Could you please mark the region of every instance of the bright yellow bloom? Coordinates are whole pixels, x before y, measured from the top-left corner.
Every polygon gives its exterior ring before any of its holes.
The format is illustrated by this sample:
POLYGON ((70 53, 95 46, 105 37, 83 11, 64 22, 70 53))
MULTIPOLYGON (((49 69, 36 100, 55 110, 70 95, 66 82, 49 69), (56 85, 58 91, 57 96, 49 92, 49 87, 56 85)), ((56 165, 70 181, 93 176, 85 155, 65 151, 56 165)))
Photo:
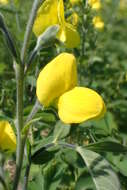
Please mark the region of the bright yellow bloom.
POLYGON ((92 9, 98 10, 101 9, 101 4, 100 0, 88 0, 88 4, 90 5, 92 9))
POLYGON ((65 123, 80 123, 87 120, 92 119, 99 118, 104 115, 105 110, 105 106, 103 100, 99 94, 92 90, 88 88, 80 87, 76 87, 71 90, 65 93, 59 98, 58 103, 58 113, 61 120, 65 123))
POLYGON ((75 58, 72 54, 66 53, 62 53, 45 66, 42 71, 41 71, 37 80, 37 86, 36 93, 39 100, 41 104, 45 106, 49 106, 55 102, 56 104, 57 102, 58 113, 61 120, 65 123, 78 123, 91 119, 96 119, 101 118, 104 114, 106 110, 104 102, 100 95, 96 92, 88 88, 82 87, 76 87, 77 85, 77 77, 76 62, 75 58))
POLYGON ((94 17, 92 22, 93 22, 94 27, 101 30, 102 29, 104 28, 104 23, 102 19, 100 18, 102 17, 97 16, 95 17, 94 17))
POLYGON ((0 0, 0 4, 6 5, 7 3, 8 5, 8 0, 0 0))
POLYGON ((70 3, 73 5, 75 5, 81 2, 81 0, 70 0, 70 3))
POLYGON ((54 102, 52 101, 54 101, 65 92, 71 89, 75 86, 77 85, 77 75, 76 62, 75 58, 72 54, 66 53, 62 53, 54 59, 44 67, 40 73, 38 78, 37 81, 37 86, 36 93, 39 100, 41 104, 45 105, 43 106, 48 106, 54 102))
POLYGON ((33 28, 33 31, 37 37, 38 36, 41 35, 49 26, 58 24, 60 26, 60 30, 58 34, 58 38, 63 42, 65 43, 65 44, 68 48, 72 48, 77 47, 80 43, 80 38, 79 34, 73 25, 70 24, 65 21, 64 13, 64 9, 63 0, 45 0, 44 2, 39 9, 35 21, 33 28), (70 38, 71 35, 73 38, 73 40, 71 39, 70 38), (68 36, 68 29, 70 34, 68 36))
POLYGON ((16 150, 16 137, 11 126, 8 121, 3 120, 1 121, 0 122, 0 135, 1 133, 0 142, 0 149, 4 151, 7 151, 12 152, 16 150))

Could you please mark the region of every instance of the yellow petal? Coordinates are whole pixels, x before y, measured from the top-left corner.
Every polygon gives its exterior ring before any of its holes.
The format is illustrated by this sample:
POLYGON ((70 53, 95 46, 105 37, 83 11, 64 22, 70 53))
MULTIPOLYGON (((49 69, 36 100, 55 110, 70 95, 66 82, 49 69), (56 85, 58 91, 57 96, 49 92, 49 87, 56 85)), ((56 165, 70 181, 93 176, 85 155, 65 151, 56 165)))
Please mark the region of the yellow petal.
POLYGON ((101 4, 100 0, 88 0, 88 4, 90 5, 92 9, 98 10, 101 9, 101 4))
POLYGON ((62 53, 59 55, 44 67, 40 73, 38 78, 37 81, 37 87, 36 92, 38 99, 44 106, 48 106, 53 103, 53 101, 60 96, 65 92, 71 89, 75 86, 77 85, 77 78, 76 61, 75 57, 71 54, 67 53, 62 53))
POLYGON ((65 123, 80 123, 90 119, 97 118, 95 119, 102 117, 104 114, 106 110, 104 102, 100 95, 96 92, 95 91, 88 88, 80 87, 76 87, 71 90, 65 93, 59 98, 58 103, 58 113, 61 120, 65 123))
POLYGON ((9 3, 8 0, 0 0, 0 4, 1 4, 5 5, 9 3))
POLYGON ((72 27, 74 26, 68 23, 65 24, 66 39, 65 44, 67 48, 74 48, 79 46, 80 44, 80 36, 78 32, 75 28, 76 27, 72 27))
POLYGON ((5 150, 12 151, 12 152, 16 150, 16 137, 11 126, 8 121, 3 120, 1 121, 0 122, 0 132, 1 136, 0 141, 0 149, 5 150))
POLYGON ((34 23, 33 30, 33 31, 37 37, 38 36, 41 35, 48 27, 52 25, 59 24, 58 15, 58 0, 48 0, 44 1, 44 2, 39 9, 37 13, 37 16, 34 23))
POLYGON ((80 42, 80 37, 76 29, 70 24, 65 22, 64 11, 64 7, 63 0, 46 0, 39 9, 37 15, 37 16, 34 23, 33 30, 33 31, 37 37, 38 36, 41 35, 49 26, 57 24, 60 26, 60 30, 57 36, 61 41, 65 43, 65 45, 69 48, 73 48, 78 46, 80 42))
POLYGON ((96 16, 92 19, 94 20, 92 21, 95 28, 100 29, 100 30, 104 28, 104 23, 102 19, 100 18, 102 17, 96 16))
POLYGON ((77 13, 75 12, 73 12, 67 19, 67 21, 73 25, 73 26, 77 26, 79 21, 79 17, 77 13))
POLYGON ((63 0, 58 0, 58 16, 59 22, 60 24, 64 24, 65 22, 64 11, 64 7, 63 0))
POLYGON ((70 3, 73 5, 77 4, 81 2, 81 0, 70 0, 70 3))

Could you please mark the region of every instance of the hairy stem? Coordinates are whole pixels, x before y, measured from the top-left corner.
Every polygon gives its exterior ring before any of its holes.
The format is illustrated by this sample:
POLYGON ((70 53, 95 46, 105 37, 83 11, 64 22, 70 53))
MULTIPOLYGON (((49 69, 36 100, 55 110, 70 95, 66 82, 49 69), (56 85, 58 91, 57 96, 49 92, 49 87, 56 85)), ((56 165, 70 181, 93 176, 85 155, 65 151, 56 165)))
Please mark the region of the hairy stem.
POLYGON ((17 103, 16 116, 16 120, 17 136, 17 142, 16 159, 16 170, 14 182, 13 190, 16 190, 17 189, 20 177, 21 170, 22 166, 23 158, 23 148, 24 150, 23 146, 22 141, 21 131, 23 127, 23 86, 24 76, 23 76, 24 74, 22 65, 15 63, 16 78, 17 86, 17 103))
POLYGON ((24 41, 21 52, 21 60, 23 64, 24 64, 26 52, 27 52, 28 43, 30 38, 34 22, 34 21, 36 17, 37 11, 42 1, 43 0, 34 0, 31 12, 30 13, 29 19, 27 25, 25 34, 24 39, 24 41))

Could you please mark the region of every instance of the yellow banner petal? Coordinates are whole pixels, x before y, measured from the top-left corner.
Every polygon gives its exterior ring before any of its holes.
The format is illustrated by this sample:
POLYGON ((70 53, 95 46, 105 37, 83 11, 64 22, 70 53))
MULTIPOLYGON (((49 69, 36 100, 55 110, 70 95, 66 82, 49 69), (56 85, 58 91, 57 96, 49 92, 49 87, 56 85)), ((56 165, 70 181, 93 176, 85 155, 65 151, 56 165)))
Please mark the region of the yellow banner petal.
POLYGON ((11 126, 8 121, 3 120, 1 121, 0 122, 0 132, 1 136, 0 141, 0 149, 3 150, 10 151, 8 152, 12 151, 12 152, 16 150, 16 137, 11 126))
POLYGON ((65 92, 71 89, 77 85, 77 76, 76 61, 75 57, 71 54, 67 53, 62 53, 59 55, 44 67, 40 73, 38 78, 37 81, 37 86, 36 93, 39 101, 45 106, 49 106, 54 100, 60 96, 65 92))
POLYGON ((59 24, 58 15, 58 0, 46 0, 41 6, 38 11, 37 16, 34 23, 33 30, 33 31, 37 37, 38 36, 41 35, 48 27, 52 25, 59 24))
POLYGON ((95 119, 99 118, 103 116, 106 110, 104 102, 100 95, 96 92, 95 91, 88 88, 80 87, 76 87, 71 90, 65 93, 59 98, 58 103, 58 113, 61 120, 65 123, 80 123, 90 119, 95 119))

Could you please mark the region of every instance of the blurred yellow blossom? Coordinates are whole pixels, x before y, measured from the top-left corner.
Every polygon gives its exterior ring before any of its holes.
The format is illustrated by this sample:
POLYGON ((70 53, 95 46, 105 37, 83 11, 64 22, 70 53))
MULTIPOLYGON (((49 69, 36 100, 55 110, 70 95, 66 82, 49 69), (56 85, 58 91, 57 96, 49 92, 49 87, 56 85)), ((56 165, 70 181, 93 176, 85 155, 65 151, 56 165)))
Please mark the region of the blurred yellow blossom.
POLYGON ((127 9, 127 0, 120 0, 119 3, 120 9, 123 10, 127 9))
POLYGON ((5 5, 9 3, 8 0, 0 0, 0 4, 1 4, 5 5))
POLYGON ((63 0, 45 0, 43 4, 41 6, 38 11, 37 16, 34 23, 33 30, 33 31, 37 37, 38 36, 41 35, 49 26, 57 24, 60 26, 60 30, 57 37, 63 42, 65 43, 66 47, 71 48, 77 47, 80 43, 80 38, 79 34, 75 28, 72 24, 68 23, 65 21, 64 12, 64 7, 63 0), (72 36, 73 40, 69 38, 72 36))
POLYGON ((8 121, 3 120, 1 121, 0 122, 0 135, 1 133, 0 142, 0 149, 4 151, 7 151, 12 152, 16 150, 16 137, 11 126, 8 121))
POLYGON ((100 30, 104 28, 104 23, 100 16, 95 16, 92 21, 95 28, 100 29, 100 30))
POLYGON ((73 12, 67 19, 67 21, 71 23, 72 25, 77 26, 79 21, 79 17, 77 13, 75 12, 73 12))
POLYGON ((88 0, 88 4, 90 5, 92 9, 98 10, 101 9, 101 4, 100 0, 88 0))
POLYGON ((39 100, 41 104, 45 106, 49 106, 55 102, 57 105, 58 110, 58 114, 61 120, 65 123, 78 123, 91 119, 97 119, 103 116, 106 110, 104 102, 100 95, 96 92, 88 88, 82 87, 77 87, 77 78, 76 61, 75 57, 71 54, 67 53, 62 53, 45 66, 40 73, 38 78, 37 81, 37 86, 36 93, 39 100))
POLYGON ((70 3, 73 5, 77 4, 81 2, 81 0, 70 0, 70 3))

